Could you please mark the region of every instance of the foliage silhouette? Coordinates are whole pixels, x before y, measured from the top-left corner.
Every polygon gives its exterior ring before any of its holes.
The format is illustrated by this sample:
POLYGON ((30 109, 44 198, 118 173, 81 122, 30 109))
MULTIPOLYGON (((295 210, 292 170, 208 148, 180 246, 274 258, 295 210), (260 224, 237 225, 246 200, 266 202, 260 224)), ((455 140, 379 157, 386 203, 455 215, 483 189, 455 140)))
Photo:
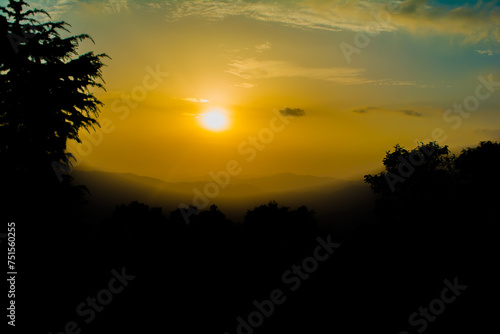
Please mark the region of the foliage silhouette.
MULTIPOLYGON (((478 147, 464 149, 458 157, 451 154, 447 146, 441 146, 433 142, 426 144, 421 144, 416 148, 410 151, 396 145, 393 152, 387 152, 383 162, 386 171, 375 175, 365 175, 365 182, 369 184, 374 193, 379 195, 376 209, 379 217, 389 220, 407 221, 412 220, 411 215, 419 208, 431 208, 439 203, 442 208, 475 208, 469 214, 478 215, 477 209, 484 206, 484 209, 491 208, 492 201, 498 198, 497 192, 493 192, 499 185, 496 169, 500 161, 500 144, 489 141, 480 143, 478 147)), ((447 215, 453 214, 445 209, 433 210, 438 214, 433 220, 442 219, 447 215)))
POLYGON ((488 141, 486 142, 481 142, 478 147, 464 149, 454 163, 462 184, 473 184, 486 190, 489 188, 493 191, 499 184, 499 179, 496 175, 500 161, 500 143, 488 141))
MULTIPOLYGON (((445 277, 455 275, 473 287, 468 293, 468 301, 464 301, 451 328, 478 330, 483 324, 463 319, 480 319, 485 317, 475 306, 484 302, 483 296, 489 295, 488 288, 492 283, 493 271, 491 265, 499 251, 496 238, 496 221, 498 217, 496 206, 500 199, 498 188, 500 184, 498 176, 498 165, 500 161, 500 142, 480 142, 477 147, 464 149, 458 157, 451 154, 447 146, 441 146, 435 143, 421 144, 411 151, 396 145, 393 152, 388 152, 383 160, 385 171, 375 175, 365 175, 365 181, 378 196, 376 204, 376 212, 379 218, 379 225, 361 240, 360 249, 369 248, 371 237, 378 241, 378 254, 386 259, 387 264, 392 257, 394 268, 386 267, 388 272, 402 278, 408 274, 408 284, 418 284, 426 287, 422 292, 431 288, 423 282, 429 281, 429 276, 445 277), (424 158, 419 161, 417 154, 424 158)), ((445 330, 434 325, 436 332, 445 330)), ((390 289, 397 289, 395 283, 390 289)))
POLYGON ((16 232, 20 237, 16 259, 22 262, 23 274, 18 277, 19 285, 26 287, 19 296, 19 303, 26 305, 24 312, 26 317, 38 328, 49 320, 53 312, 64 312, 60 305, 72 305, 69 294, 53 295, 48 290, 62 288, 69 290, 73 283, 81 284, 80 277, 89 277, 92 266, 88 265, 83 241, 88 234, 82 233, 85 229, 79 223, 87 189, 82 186, 73 186, 71 177, 65 174, 60 182, 52 167, 53 162, 69 164, 71 156, 65 151, 68 140, 80 141, 78 133, 82 130, 92 131, 98 124, 97 120, 102 104, 94 94, 94 89, 105 88, 102 76, 103 59, 107 55, 90 52, 79 55, 78 50, 80 43, 92 39, 87 35, 69 36, 68 24, 64 22, 51 22, 48 13, 40 9, 31 9, 27 1, 10 0, 6 6, 0 8, 0 219, 4 225, 8 220, 16 223, 16 232), (24 302, 28 298, 46 301, 47 308, 38 308, 34 303, 24 302), (82 268, 88 269, 88 273, 82 273, 82 268))
MULTIPOLYGON (((68 139, 80 142, 79 131, 83 129, 89 131, 99 125, 96 119, 102 104, 92 92, 93 88, 104 88, 101 69, 104 65, 101 60, 108 55, 89 52, 79 56, 78 49, 81 42, 91 38, 85 34, 76 36, 62 37, 60 32, 67 33, 69 24, 62 22, 39 21, 40 17, 51 18, 44 10, 28 9, 30 5, 24 1, 10 0, 6 7, 0 7, 0 41, 2 48, 0 63, 0 167, 2 187, 11 194, 2 201, 6 208, 14 208, 16 204, 27 200, 38 201, 48 197, 55 203, 63 202, 70 187, 71 178, 66 176, 60 185, 51 165, 53 161, 70 165, 70 155, 65 151, 68 139), (36 191, 37 195, 29 196, 36 191)), ((80 188, 76 193, 83 194, 84 189, 80 188)))
POLYGON ((398 145, 394 146, 394 151, 388 151, 382 162, 386 171, 373 175, 364 175, 365 182, 369 184, 373 192, 380 196, 377 200, 376 211, 381 218, 391 221, 395 219, 407 219, 410 212, 415 211, 416 206, 425 207, 445 198, 455 191, 456 185, 456 177, 453 167, 455 157, 450 152, 447 146, 441 146, 434 141, 427 144, 420 143, 415 149, 408 150, 398 145))
POLYGON ((300 251, 301 247, 297 241, 308 237, 314 240, 314 234, 317 233, 317 223, 314 217, 314 212, 309 210, 304 206, 300 207, 296 210, 292 210, 288 207, 279 207, 275 201, 271 201, 267 205, 263 205, 256 207, 252 210, 248 210, 244 218, 244 225, 249 235, 254 237, 257 236, 262 241, 275 247, 284 247, 293 252, 300 251))

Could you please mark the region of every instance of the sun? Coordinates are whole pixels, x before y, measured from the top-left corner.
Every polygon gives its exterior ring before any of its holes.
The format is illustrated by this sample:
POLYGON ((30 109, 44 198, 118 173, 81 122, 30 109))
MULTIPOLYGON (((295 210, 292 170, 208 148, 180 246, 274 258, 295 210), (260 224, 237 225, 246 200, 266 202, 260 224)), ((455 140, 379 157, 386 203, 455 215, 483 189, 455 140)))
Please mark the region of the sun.
POLYGON ((201 125, 206 129, 215 132, 219 132, 228 129, 229 125, 229 120, 227 112, 225 110, 218 108, 214 109, 211 109, 206 112, 200 116, 201 125))

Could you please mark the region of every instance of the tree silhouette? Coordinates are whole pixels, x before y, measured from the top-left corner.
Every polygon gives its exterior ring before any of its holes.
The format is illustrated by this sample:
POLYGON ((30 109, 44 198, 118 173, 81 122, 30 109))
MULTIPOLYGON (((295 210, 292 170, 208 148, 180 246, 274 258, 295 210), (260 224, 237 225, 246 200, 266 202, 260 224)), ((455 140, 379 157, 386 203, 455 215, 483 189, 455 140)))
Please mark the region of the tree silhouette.
POLYGON ((314 211, 307 209, 307 207, 303 206, 295 210, 290 211, 290 208, 285 206, 281 207, 275 201, 271 201, 266 205, 260 205, 252 210, 248 210, 244 218, 244 223, 250 230, 260 230, 273 231, 276 233, 288 232, 292 231, 296 233, 302 233, 309 232, 316 228, 316 222, 314 218, 314 211))
POLYGON ((500 164, 500 143, 488 141, 486 142, 481 142, 478 147, 464 149, 456 160, 455 165, 456 171, 459 178, 461 187, 460 197, 464 206, 472 207, 476 208, 475 216, 480 213, 485 215, 485 220, 489 215, 491 218, 496 215, 495 208, 499 200, 498 190, 500 186, 500 179, 498 176, 498 167, 500 164))
MULTIPOLYGON (((478 289, 470 292, 469 301, 462 314, 472 318, 484 318, 483 310, 477 311, 475 306, 484 303, 484 296, 488 295, 487 287, 494 276, 492 264, 498 251, 497 223, 500 180, 498 176, 498 165, 500 161, 500 143, 482 142, 476 147, 464 149, 458 157, 451 155, 447 147, 432 143, 421 145, 410 152, 397 144, 393 152, 388 152, 383 160, 385 171, 375 175, 366 175, 365 180, 379 197, 376 204, 376 209, 380 221, 359 244, 359 249, 371 250, 377 247, 376 258, 385 258, 385 270, 390 276, 409 277, 420 285, 431 275, 442 277, 456 275, 478 289), (376 240, 377 245, 369 245, 370 240, 376 240)), ((470 328, 476 328, 477 323, 463 322, 470 328)), ((396 288, 391 283, 391 288, 399 294, 403 286, 396 288)), ((378 286, 382 289, 383 284, 391 281, 386 277, 378 286)), ((377 268, 381 272, 385 271, 377 268)))
POLYGON ((456 175, 454 169, 454 162, 455 156, 451 154, 447 146, 441 146, 434 141, 427 144, 420 143, 415 149, 408 150, 398 145, 394 146, 394 152, 388 151, 383 161, 385 171, 375 175, 364 175, 365 182, 369 184, 374 193, 379 195, 376 207, 378 215, 386 219, 404 219, 419 207, 423 207, 437 203, 443 203, 443 198, 456 191, 456 175))
POLYGON ((0 60, 0 169, 3 187, 14 192, 22 187, 25 194, 27 189, 42 188, 46 191, 59 187, 57 178, 51 166, 53 161, 68 165, 70 156, 66 151, 67 140, 80 141, 78 132, 82 129, 89 131, 99 125, 96 119, 103 104, 94 95, 92 88, 104 88, 101 69, 104 65, 101 60, 108 55, 89 52, 81 55, 77 54, 80 42, 91 38, 86 34, 62 38, 61 32, 68 32, 66 22, 39 22, 38 17, 51 17, 43 10, 29 8, 29 4, 21 0, 10 0, 6 7, 0 7, 0 42, 2 49, 0 60))
POLYGON ((249 237, 254 240, 258 240, 262 247, 261 250, 271 252, 271 249, 286 249, 290 252, 295 252, 302 248, 302 246, 307 247, 311 241, 318 232, 317 227, 317 223, 314 217, 314 211, 310 210, 303 206, 295 210, 290 210, 290 208, 285 206, 280 207, 274 200, 265 205, 260 205, 252 210, 248 210, 244 217, 244 226, 249 237))
POLYGON ((480 142, 479 147, 464 149, 456 160, 455 165, 461 179, 464 183, 473 183, 492 187, 492 182, 498 186, 499 178, 494 176, 498 173, 498 167, 500 163, 500 143, 488 141, 486 142, 480 142))
MULTIPOLYGON (((433 142, 426 144, 421 144, 416 148, 410 151, 396 145, 393 152, 388 151, 383 161, 385 171, 375 175, 365 175, 365 181, 379 197, 377 201, 376 209, 380 217, 391 220, 406 220, 417 210, 422 210, 426 207, 435 207, 461 209, 461 219, 468 215, 475 217, 493 215, 492 209, 494 204, 498 199, 498 188, 500 184, 497 171, 500 160, 500 144, 489 141, 480 143, 477 147, 464 149, 458 157, 451 154, 447 146, 441 146, 433 142)), ((448 210, 437 209, 434 221, 447 215, 449 220, 453 220, 448 210)))

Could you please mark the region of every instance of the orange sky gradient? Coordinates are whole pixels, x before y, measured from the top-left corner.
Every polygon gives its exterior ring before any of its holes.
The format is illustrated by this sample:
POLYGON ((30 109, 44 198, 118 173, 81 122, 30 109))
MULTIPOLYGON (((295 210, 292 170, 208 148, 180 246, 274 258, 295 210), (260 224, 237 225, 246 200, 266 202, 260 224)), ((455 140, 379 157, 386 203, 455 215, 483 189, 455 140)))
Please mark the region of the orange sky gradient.
POLYGON ((241 162, 242 175, 260 176, 286 172, 360 180, 364 174, 381 171, 384 153, 398 143, 409 148, 416 146, 416 142, 434 139, 456 151, 484 140, 500 139, 499 87, 494 84, 487 87, 477 78, 499 82, 500 34, 499 7, 493 3, 457 5, 435 1, 414 1, 396 2, 402 9, 388 7, 388 1, 287 1, 279 2, 257 1, 67 1, 50 5, 47 1, 32 2, 49 10, 55 19, 67 21, 72 25, 71 34, 89 33, 96 43, 84 43, 80 52, 91 50, 109 55, 104 72, 107 92, 99 91, 96 95, 105 103, 99 120, 102 126, 91 138, 82 131, 83 146, 68 142, 69 149, 77 156, 76 168, 132 173, 173 181, 204 179, 209 173, 224 170, 229 160, 241 162), (214 108, 225 114, 228 128, 215 130, 207 129, 200 120, 214 108), (466 103, 461 112, 453 105, 466 103), (356 51, 346 56, 346 46, 356 51))

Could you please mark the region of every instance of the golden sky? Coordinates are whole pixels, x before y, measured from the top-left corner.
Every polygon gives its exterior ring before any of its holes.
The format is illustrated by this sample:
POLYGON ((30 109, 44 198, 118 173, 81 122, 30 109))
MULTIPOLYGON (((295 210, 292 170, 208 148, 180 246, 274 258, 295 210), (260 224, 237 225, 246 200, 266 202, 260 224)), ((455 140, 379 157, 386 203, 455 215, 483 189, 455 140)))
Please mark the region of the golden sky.
POLYGON ((240 163, 243 175, 267 175, 285 172, 344 178, 361 178, 363 174, 380 171, 384 153, 398 143, 409 148, 416 146, 416 142, 433 139, 456 150, 476 145, 480 140, 500 140, 500 87, 493 82, 500 81, 500 16, 499 1, 481 3, 445 1, 334 1, 306 0, 284 1, 31 1, 32 6, 48 9, 54 20, 63 20, 71 24, 71 34, 89 33, 96 42, 82 44, 81 53, 90 50, 109 55, 104 72, 107 90, 96 93, 105 104, 99 119, 103 127, 90 138, 82 131, 83 145, 67 144, 77 157, 79 168, 132 173, 174 181, 205 177, 210 172, 225 170, 228 162, 234 160, 240 163), (211 112, 207 122, 228 122, 214 131, 203 120, 211 112))

